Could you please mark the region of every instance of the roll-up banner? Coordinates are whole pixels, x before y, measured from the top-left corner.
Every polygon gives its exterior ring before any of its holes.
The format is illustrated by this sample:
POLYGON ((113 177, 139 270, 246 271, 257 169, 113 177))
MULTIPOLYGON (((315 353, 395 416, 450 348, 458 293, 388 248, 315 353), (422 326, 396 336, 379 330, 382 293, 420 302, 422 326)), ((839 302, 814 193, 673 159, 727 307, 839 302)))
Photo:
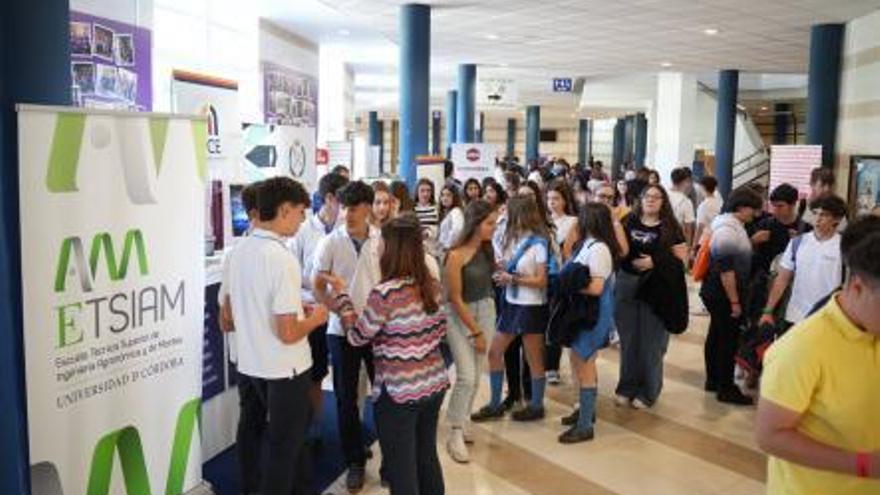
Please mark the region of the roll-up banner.
POLYGON ((44 495, 138 495, 183 493, 200 483, 201 463, 199 432, 204 291, 203 235, 207 124, 204 118, 20 105, 18 109, 24 329, 29 445, 33 493, 44 495))

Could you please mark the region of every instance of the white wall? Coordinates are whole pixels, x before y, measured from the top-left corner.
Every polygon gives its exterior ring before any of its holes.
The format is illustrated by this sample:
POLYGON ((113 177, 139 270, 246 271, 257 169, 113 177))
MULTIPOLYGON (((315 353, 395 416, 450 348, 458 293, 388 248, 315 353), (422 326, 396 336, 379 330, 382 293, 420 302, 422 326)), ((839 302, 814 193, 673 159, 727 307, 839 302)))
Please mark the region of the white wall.
POLYGON ((70 0, 69 5, 71 10, 102 17, 141 27, 148 29, 152 29, 153 19, 153 0, 70 0))
POLYGON ((880 74, 880 10, 846 24, 843 71, 841 82, 840 120, 838 126, 836 169, 838 188, 838 194, 847 195, 850 175, 850 155, 880 155, 880 74))
POLYGON ((256 122, 262 121, 260 102, 261 89, 258 68, 258 26, 256 14, 246 3, 233 0, 153 0, 155 4, 153 41, 154 55, 153 84, 154 91, 153 102, 154 111, 170 111, 172 107, 171 100, 171 72, 175 69, 188 70, 237 81, 239 86, 239 107, 243 121, 256 122))

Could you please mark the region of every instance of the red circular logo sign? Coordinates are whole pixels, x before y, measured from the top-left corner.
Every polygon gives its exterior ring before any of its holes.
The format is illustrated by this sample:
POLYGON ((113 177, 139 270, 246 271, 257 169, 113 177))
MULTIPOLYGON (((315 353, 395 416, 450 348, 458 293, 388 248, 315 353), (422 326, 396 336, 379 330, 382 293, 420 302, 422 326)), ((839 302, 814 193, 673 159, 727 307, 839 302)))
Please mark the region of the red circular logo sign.
POLYGON ((466 156, 467 160, 472 162, 477 161, 479 161, 481 155, 479 150, 475 148, 472 148, 467 151, 466 156))

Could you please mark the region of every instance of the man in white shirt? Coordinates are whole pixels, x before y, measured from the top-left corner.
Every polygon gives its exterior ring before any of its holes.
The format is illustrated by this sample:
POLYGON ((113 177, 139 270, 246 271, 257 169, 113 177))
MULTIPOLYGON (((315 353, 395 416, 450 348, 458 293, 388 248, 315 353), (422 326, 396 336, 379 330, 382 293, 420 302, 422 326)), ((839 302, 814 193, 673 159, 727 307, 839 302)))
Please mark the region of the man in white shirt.
POLYGON ((673 185, 668 194, 672 210, 675 217, 682 228, 685 235, 686 243, 691 246, 694 234, 695 216, 694 206, 688 194, 692 186, 692 178, 688 169, 682 167, 674 169, 671 173, 671 178, 673 185))
POLYGON ((237 446, 243 492, 267 495, 288 495, 292 493, 311 493, 310 456, 305 446, 310 413, 308 394, 312 361, 306 337, 328 319, 327 309, 321 305, 313 305, 305 312, 301 300, 301 273, 299 264, 286 247, 284 238, 294 235, 304 219, 304 212, 309 203, 308 191, 290 178, 278 177, 261 182, 257 199, 260 226, 239 243, 228 259, 229 296, 238 352, 240 411, 237 446), (264 463, 261 458, 264 441, 269 448, 264 463))
MULTIPOLYGON (((291 251, 302 267, 302 295, 305 302, 315 302, 312 283, 314 272, 314 257, 318 243, 338 226, 340 203, 337 197, 338 191, 348 184, 348 178, 338 173, 332 172, 323 176, 319 182, 317 192, 321 200, 321 207, 316 213, 308 216, 294 238, 290 240, 289 245, 291 251)), ((316 387, 312 394, 319 394, 321 383, 328 373, 328 351, 326 339, 326 324, 309 335, 309 343, 311 348, 313 362, 312 377, 316 387)))
POLYGON ((837 288, 843 281, 843 266, 840 245, 841 236, 838 232, 838 226, 845 217, 847 209, 846 204, 841 198, 833 195, 825 195, 819 197, 810 204, 813 214, 815 225, 814 230, 794 238, 789 243, 779 262, 779 272, 773 282, 766 305, 762 312, 761 323, 774 323, 775 310, 788 286, 792 284, 791 294, 785 314, 786 327, 801 322, 817 302, 837 288))
MULTIPOLYGON (((312 281, 317 301, 329 301, 331 296, 322 280, 339 279, 350 295, 357 314, 364 309, 369 292, 380 282, 379 255, 379 244, 381 237, 379 230, 369 225, 368 221, 374 197, 373 189, 362 181, 351 182, 339 191, 338 198, 343 207, 344 224, 337 227, 317 244, 314 257, 312 281)), ((366 458, 357 395, 361 363, 366 365, 369 376, 373 376, 372 350, 369 346, 355 347, 348 343, 338 315, 332 313, 329 322, 327 339, 333 370, 333 384, 337 405, 337 412, 342 448, 349 469, 346 484, 350 492, 360 491, 364 483, 366 458)))

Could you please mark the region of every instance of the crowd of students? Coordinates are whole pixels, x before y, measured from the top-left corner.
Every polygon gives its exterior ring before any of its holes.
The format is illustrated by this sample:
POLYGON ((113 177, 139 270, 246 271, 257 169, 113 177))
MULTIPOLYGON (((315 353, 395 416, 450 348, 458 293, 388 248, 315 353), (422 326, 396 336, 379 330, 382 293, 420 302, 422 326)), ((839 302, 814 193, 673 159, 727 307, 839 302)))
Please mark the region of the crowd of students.
MULTIPOLYGON (((437 424, 448 388, 446 451, 455 462, 469 463, 470 423, 510 419, 525 422, 543 419, 545 387, 561 383, 560 360, 567 347, 578 408, 562 419, 561 444, 590 441, 595 435, 598 351, 612 344, 620 345, 620 375, 614 394, 616 406, 647 410, 657 402, 663 387, 663 362, 670 336, 688 328, 687 271, 706 249, 708 264, 700 295, 711 319, 705 348, 707 389, 723 402, 749 406, 766 347, 781 337, 786 344, 772 349, 765 372, 773 394, 761 395, 760 429, 792 429, 814 401, 809 386, 849 390, 823 381, 825 361, 813 363, 792 392, 780 384, 780 366, 792 366, 787 352, 805 352, 787 330, 819 307, 819 316, 839 323, 847 316, 865 336, 862 373, 876 372, 880 290, 880 220, 857 219, 842 237, 837 231, 846 215, 846 204, 830 192, 831 175, 822 169, 814 173, 813 190, 803 207, 793 186, 781 184, 769 196, 770 214, 764 213, 763 189, 751 186, 735 190, 722 202, 714 177, 703 177, 695 188, 689 168, 674 169, 668 191, 652 169, 630 170, 613 182, 598 163, 571 166, 563 160, 531 163, 529 167, 500 160, 493 177, 461 183, 448 171, 444 185, 421 179, 411 195, 404 183, 351 181, 344 166, 322 177, 312 200, 301 184, 286 178, 269 179, 247 187, 242 196, 251 221, 251 232, 227 257, 220 296, 222 330, 233 333, 240 376, 241 412, 237 446, 243 492, 269 494, 312 493, 307 432, 320 414, 321 383, 331 367, 340 438, 347 467, 346 486, 352 493, 362 489, 369 456, 357 397, 362 367, 371 383, 377 433, 382 456, 381 478, 394 494, 441 494, 445 489, 437 451, 437 424), (489 403, 474 404, 487 369, 489 403), (736 363, 752 378, 737 384, 736 363), (839 308, 833 294, 844 283, 839 308), (451 385, 447 367, 456 369, 451 385)), ((778 432, 766 449, 779 458, 779 476, 805 475, 786 462, 846 473, 846 446, 827 436, 811 440, 778 432), (815 453, 792 452, 805 445, 815 453)), ((858 473, 877 477, 878 429, 859 443, 858 473)), ((832 428, 819 418, 834 407, 828 394, 810 418, 818 432, 832 428)), ((863 390, 845 403, 852 408, 880 404, 863 390)))

